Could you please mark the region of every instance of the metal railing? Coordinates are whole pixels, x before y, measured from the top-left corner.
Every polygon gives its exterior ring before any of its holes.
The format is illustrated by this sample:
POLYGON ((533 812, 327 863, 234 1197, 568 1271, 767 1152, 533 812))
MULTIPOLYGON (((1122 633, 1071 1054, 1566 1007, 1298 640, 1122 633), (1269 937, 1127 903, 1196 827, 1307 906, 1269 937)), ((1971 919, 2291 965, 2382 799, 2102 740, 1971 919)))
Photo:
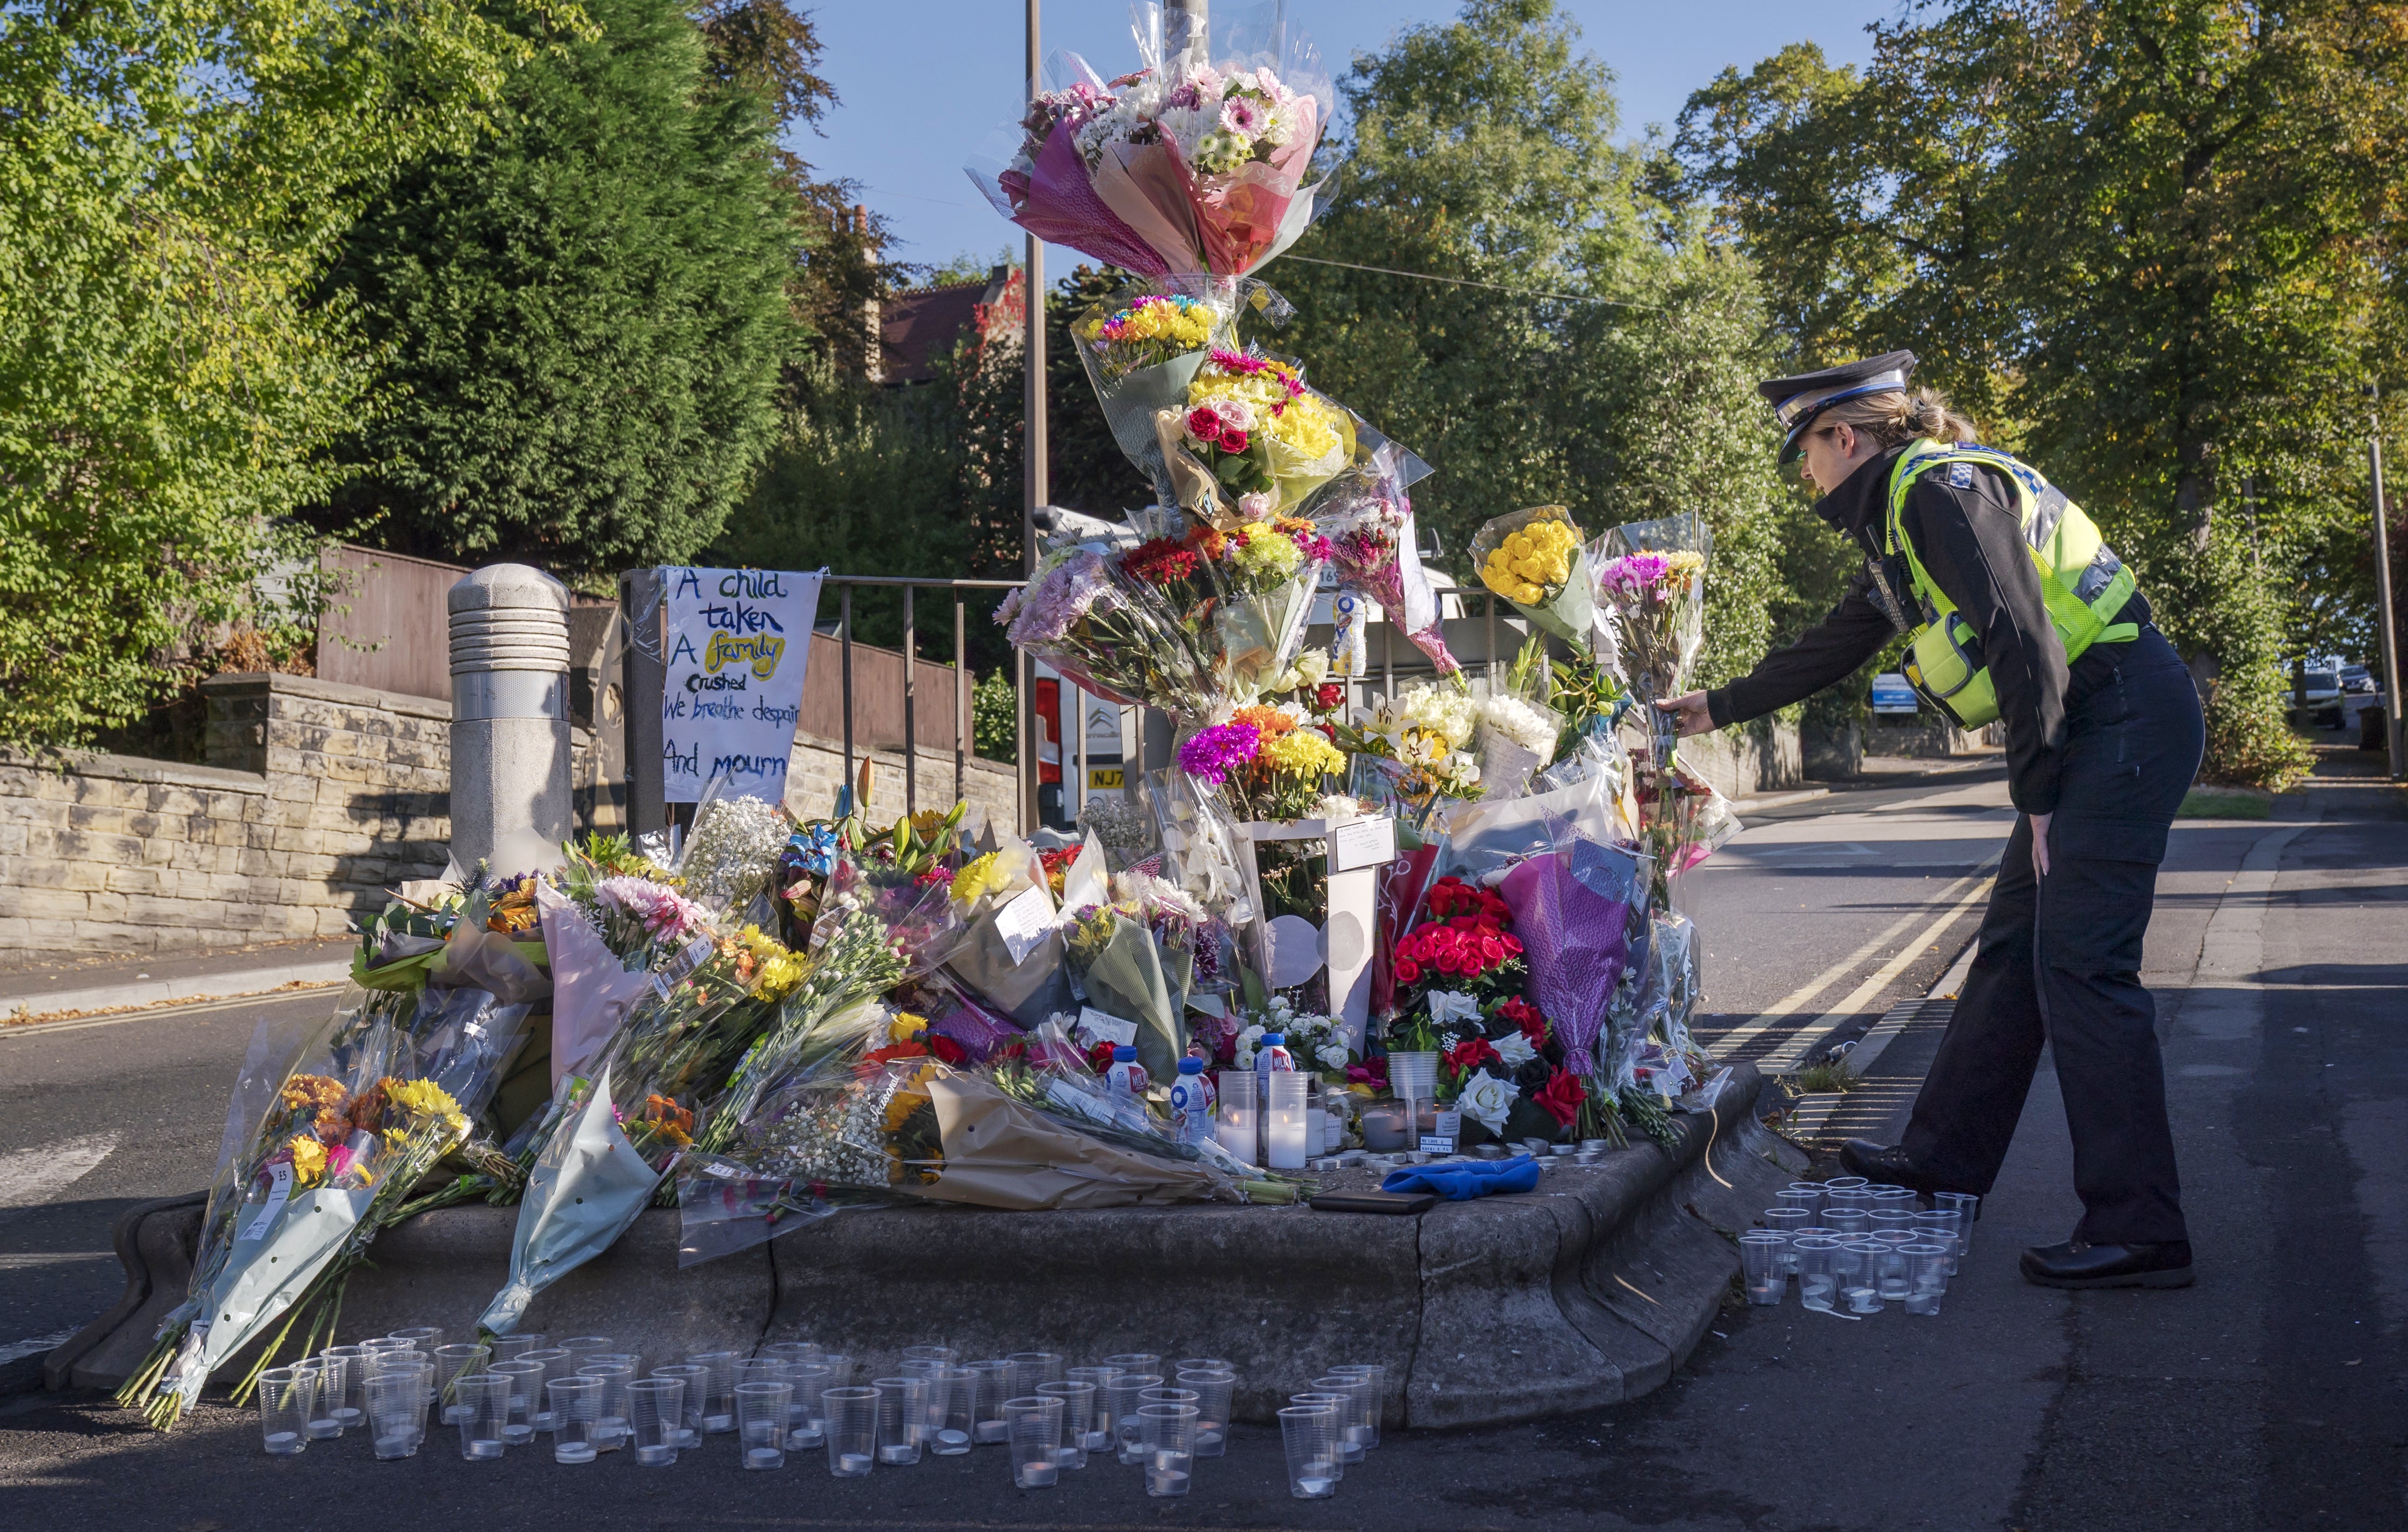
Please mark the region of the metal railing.
MULTIPOLYGON (((953 623, 953 796, 958 802, 966 794, 968 759, 975 748, 975 718, 969 701, 967 657, 967 591, 1006 591, 1020 588, 1025 581, 877 577, 828 576, 823 584, 838 588, 838 637, 841 654, 842 742, 845 780, 853 781, 856 767, 853 594, 856 587, 900 589, 902 605, 903 744, 906 814, 917 812, 918 767, 917 725, 917 593, 923 589, 951 593, 953 623)), ((1024 783, 1028 745, 1024 728, 1016 752, 1024 783)), ((1025 828, 1030 806, 1024 802, 1020 810, 1025 828)))

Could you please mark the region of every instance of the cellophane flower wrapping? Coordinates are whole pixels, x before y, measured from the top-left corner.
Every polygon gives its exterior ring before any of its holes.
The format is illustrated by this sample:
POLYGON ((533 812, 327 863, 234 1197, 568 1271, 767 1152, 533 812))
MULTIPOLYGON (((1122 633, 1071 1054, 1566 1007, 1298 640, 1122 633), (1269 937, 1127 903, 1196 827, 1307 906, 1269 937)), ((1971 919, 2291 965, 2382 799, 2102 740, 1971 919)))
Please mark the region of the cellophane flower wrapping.
POLYGON ((1133 518, 1146 537, 1117 556, 1112 572, 1141 593, 1131 599, 1175 627, 1195 655, 1207 690, 1165 711, 1191 723, 1229 704, 1254 701, 1289 670, 1302 648, 1316 584, 1330 550, 1308 520, 1281 516, 1220 527, 1186 519, 1180 511, 1158 509, 1133 518))
POLYGON ((946 970, 953 979, 1023 1028, 1033 1026, 1074 1006, 1066 967, 1064 938, 1054 927, 1059 914, 1038 852, 1016 836, 1004 836, 998 850, 971 860, 955 876, 953 891, 955 910, 965 923, 965 934, 947 958, 946 970), (1003 932, 1006 908, 1025 895, 1041 906, 1043 935, 1016 955, 1003 932))
POLYGON ((1082 690, 1119 704, 1153 706, 1182 718, 1209 711, 1216 692, 1211 670, 1199 655, 1196 635, 1171 605, 1121 570, 1122 550, 1108 542, 1067 543, 1049 551, 1026 586, 1009 593, 995 614, 1013 645, 1054 668, 1082 690))
POLYGON ((297 1040, 283 1029, 264 1023, 238 1081, 185 1301, 165 1322, 151 1360, 130 1380, 122 1397, 165 1427, 197 1398, 210 1373, 290 1311, 325 1308, 324 1281, 339 1281, 443 1153, 464 1142, 499 1081, 501 1066, 522 1038, 529 1008, 478 990, 369 991, 353 986, 323 1023, 297 1040))
POLYGON ((1212 19, 1211 50, 1165 50, 1160 7, 1150 3, 1134 8, 1140 68, 1109 82, 1077 55, 1056 54, 1022 122, 996 135, 968 172, 998 211, 1031 232, 1143 276, 1193 271, 1237 277, 1257 269, 1298 237, 1315 211, 1315 189, 1303 182, 1335 103, 1334 87, 1312 43, 1273 7, 1212 19))
POLYGON ((1419 557, 1415 519, 1408 489, 1432 470, 1416 455, 1357 421, 1358 462, 1340 474, 1314 503, 1313 517, 1333 549, 1332 564, 1340 582, 1340 599, 1333 611, 1346 611, 1344 597, 1351 593, 1357 600, 1353 623, 1333 621, 1337 672, 1356 678, 1367 673, 1368 662, 1359 602, 1364 596, 1379 603, 1383 610, 1431 661, 1441 676, 1459 677, 1461 666, 1445 645, 1441 607, 1419 557))
POLYGON ((508 1281, 480 1317, 480 1326, 498 1336, 513 1330, 537 1293, 610 1246, 650 1201, 679 1154, 687 1150, 737 1066, 769 1024, 770 1003, 759 991, 770 971, 760 955, 767 938, 725 937, 699 932, 628 1012, 601 1054, 595 1077, 566 1079, 530 1137, 532 1160, 514 1236, 508 1281))
POLYGON ((1630 965, 1630 934, 1635 916, 1646 909, 1648 880, 1644 858, 1578 834, 1567 821, 1551 820, 1555 848, 1526 858, 1501 881, 1497 891, 1512 909, 1529 968, 1527 996, 1553 1024, 1562 1041, 1566 1065, 1591 1081, 1599 1076, 1599 1046, 1609 1002, 1630 965))
MULTIPOLYGON (((1622 671, 1638 697, 1648 702, 1666 700, 1687 690, 1691 668, 1701 643, 1704 580, 1712 551, 1712 537, 1701 517, 1693 512, 1646 523, 1625 523, 1599 538, 1591 561, 1598 604, 1608 612, 1617 638, 1622 671)), ((1669 760, 1670 723, 1656 723, 1658 760, 1669 760)))
POLYGON ((1455 688, 1413 681, 1369 708, 1357 709, 1354 723, 1337 730, 1337 742, 1353 755, 1347 791, 1369 807, 1387 810, 1418 833, 1428 833, 1435 817, 1446 807, 1482 798, 1484 792, 1480 766, 1469 751, 1478 724, 1478 704, 1455 688))
POLYGON ((1473 537, 1469 551, 1484 587, 1504 599, 1532 623, 1584 656, 1596 649, 1597 605, 1582 534, 1564 506, 1541 506, 1490 519, 1473 537))
POLYGON ((723 925, 768 924, 775 919, 769 897, 778 881, 781 857, 796 828, 782 805, 732 792, 724 779, 713 779, 697 804, 692 828, 682 840, 675 872, 681 881, 683 895, 723 925))

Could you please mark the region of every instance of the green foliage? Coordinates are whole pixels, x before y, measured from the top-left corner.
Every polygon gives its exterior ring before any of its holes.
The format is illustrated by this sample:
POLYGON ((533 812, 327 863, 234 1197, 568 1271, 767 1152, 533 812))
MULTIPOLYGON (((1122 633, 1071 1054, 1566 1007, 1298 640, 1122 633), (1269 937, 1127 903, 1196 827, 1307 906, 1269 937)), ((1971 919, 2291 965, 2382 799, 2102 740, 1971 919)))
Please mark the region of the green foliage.
POLYGON ((386 351, 390 406, 344 442, 331 519, 370 523, 372 537, 398 551, 461 559, 521 558, 574 578, 695 556, 710 540, 757 469, 774 434, 781 369, 796 353, 799 327, 785 289, 804 237, 790 170, 775 150, 779 109, 812 115, 826 91, 793 55, 816 45, 784 7, 711 7, 719 51, 677 0, 593 0, 594 35, 548 50, 509 80, 494 132, 466 151, 416 163, 350 229, 327 287, 332 304, 357 308, 362 328, 386 351))
POLYGON ((1019 715, 1018 693, 1010 676, 999 668, 982 677, 974 687, 972 698, 975 752, 981 758, 1008 762, 1016 760, 1019 715))
POLYGON ((260 571, 312 551, 285 519, 327 482, 320 450, 361 411, 369 379, 344 305, 308 306, 312 276, 356 208, 414 153, 467 143, 509 67, 532 50, 533 21, 508 32, 481 7, 431 0, 400 10, 308 0, 152 0, 141 5, 30 0, 0 11, 0 743, 73 744, 141 715, 175 680, 209 667, 209 650, 247 629, 287 650, 309 616, 308 582, 257 590, 260 571))
POLYGON ((2000 444, 2027 453, 2098 518, 2142 579, 2162 626, 2213 683, 2209 774, 2277 783, 2300 759, 2281 717, 2280 658, 2321 636, 2363 631, 2356 541, 2365 537, 2361 384, 2400 369, 2398 145, 2408 136, 2408 36, 2400 5, 2313 0, 2272 11, 2212 0, 1937 0, 1876 31, 1875 58, 1861 79, 1802 44, 1693 95, 1657 184, 1712 208, 1722 231, 1758 261, 1801 365, 1906 346, 2000 444))
POLYGON ((1765 317, 1746 264, 1707 243, 1703 223, 1649 194, 1639 156, 1613 144, 1616 115, 1610 71, 1577 49, 1578 30, 1546 0, 1472 0, 1455 23, 1404 28, 1383 51, 1359 57, 1341 85, 1353 122, 1340 193, 1296 254, 1496 284, 1507 292, 1291 262, 1276 273, 1301 317, 1272 347, 1303 355, 1310 379, 1417 451, 1439 469, 1414 494, 1425 523, 1457 551, 1489 517, 1534 504, 1565 502, 1593 535, 1621 522, 1701 509, 1716 536, 1704 675, 1713 680, 1748 667, 1764 649, 1778 578, 1773 565, 1777 438, 1752 386, 1763 374, 1765 317))

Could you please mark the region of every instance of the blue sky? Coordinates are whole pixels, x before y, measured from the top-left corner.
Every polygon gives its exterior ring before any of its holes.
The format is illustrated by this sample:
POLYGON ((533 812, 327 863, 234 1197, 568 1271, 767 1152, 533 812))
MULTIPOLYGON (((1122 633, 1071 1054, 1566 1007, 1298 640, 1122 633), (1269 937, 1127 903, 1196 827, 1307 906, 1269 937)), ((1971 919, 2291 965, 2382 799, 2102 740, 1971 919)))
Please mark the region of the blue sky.
MULTIPOLYGON (((1021 0, 825 0, 809 7, 826 48, 823 70, 842 97, 819 136, 798 134, 793 147, 822 172, 864 182, 863 199, 886 216, 903 242, 892 254, 904 261, 940 263, 965 251, 987 257, 1020 236, 979 197, 961 167, 993 130, 1020 113, 1023 48, 1021 0)), ((1579 22, 1586 48, 1614 69, 1625 137, 1638 137, 1650 123, 1670 124, 1687 96, 1727 64, 1748 65, 1792 41, 1813 40, 1835 61, 1863 64, 1870 54, 1866 24, 1897 16, 1900 0, 1687 0, 1634 4, 1627 0, 1566 0, 1561 8, 1579 22)), ((1317 44, 1334 77, 1357 51, 1378 50, 1399 27, 1455 17, 1459 0, 1293 0, 1290 13, 1317 44)), ((1126 0, 1044 0, 1043 46, 1080 51, 1107 74, 1134 64, 1126 0)), ((1048 276, 1059 276, 1079 257, 1056 249, 1048 254, 1048 276)))

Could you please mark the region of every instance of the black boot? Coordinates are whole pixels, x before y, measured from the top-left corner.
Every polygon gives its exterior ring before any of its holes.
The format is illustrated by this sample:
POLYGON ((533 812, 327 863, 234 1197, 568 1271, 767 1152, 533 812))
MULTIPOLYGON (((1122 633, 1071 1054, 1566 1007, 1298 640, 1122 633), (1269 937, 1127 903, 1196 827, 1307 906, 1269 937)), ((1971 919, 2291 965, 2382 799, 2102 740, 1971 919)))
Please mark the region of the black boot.
POLYGON ((2069 1289, 2087 1289, 2130 1286, 2156 1288, 2187 1287, 2194 1281, 2190 1247, 2185 1240, 2157 1244, 2104 1245, 2071 1241, 2057 1245, 2028 1248, 2020 1258, 2020 1270, 2027 1281, 2038 1285, 2069 1289))
POLYGON ((1924 1193, 1970 1191, 1928 1175, 1914 1162, 1902 1146, 1883 1146, 1867 1139, 1854 1138, 1845 1141, 1839 1153, 1840 1163, 1848 1173, 1862 1176, 1873 1183, 1903 1186, 1924 1193))

